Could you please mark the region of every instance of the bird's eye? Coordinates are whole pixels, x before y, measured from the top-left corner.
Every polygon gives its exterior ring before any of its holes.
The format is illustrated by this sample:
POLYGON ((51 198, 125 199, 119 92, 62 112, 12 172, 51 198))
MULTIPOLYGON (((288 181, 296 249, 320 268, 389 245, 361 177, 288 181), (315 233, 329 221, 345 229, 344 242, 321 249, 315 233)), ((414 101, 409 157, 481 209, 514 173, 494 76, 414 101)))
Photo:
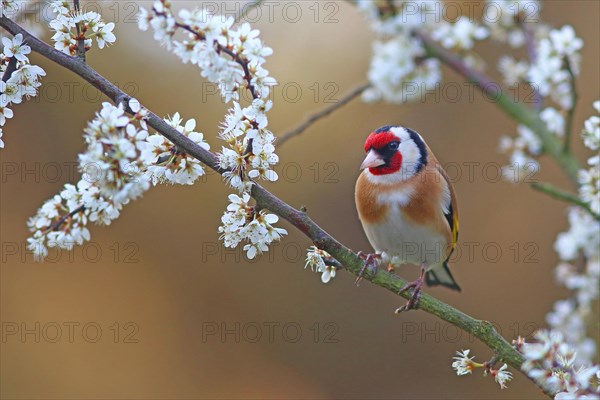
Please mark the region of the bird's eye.
POLYGON ((399 146, 399 142, 395 141, 390 143, 389 143, 388 147, 392 150, 397 150, 399 146))

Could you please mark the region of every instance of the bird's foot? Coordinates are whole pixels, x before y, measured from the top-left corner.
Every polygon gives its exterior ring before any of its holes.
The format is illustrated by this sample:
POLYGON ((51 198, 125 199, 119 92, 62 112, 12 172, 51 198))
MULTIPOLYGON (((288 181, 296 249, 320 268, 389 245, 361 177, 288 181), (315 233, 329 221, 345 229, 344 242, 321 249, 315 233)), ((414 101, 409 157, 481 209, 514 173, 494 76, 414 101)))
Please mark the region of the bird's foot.
POLYGON ((422 265, 420 277, 416 280, 405 285, 399 290, 398 294, 401 294, 406 291, 412 288, 413 290, 406 304, 396 309, 394 313, 398 314, 404 311, 408 311, 413 309, 417 309, 421 295, 421 291, 424 281, 425 269, 422 265))
POLYGON ((364 275, 365 271, 369 270, 370 272, 375 273, 377 270, 378 264, 378 260, 381 259, 381 254, 373 253, 367 254, 359 250, 358 255, 361 259, 365 260, 364 264, 359 273, 355 281, 355 285, 358 286, 364 275))

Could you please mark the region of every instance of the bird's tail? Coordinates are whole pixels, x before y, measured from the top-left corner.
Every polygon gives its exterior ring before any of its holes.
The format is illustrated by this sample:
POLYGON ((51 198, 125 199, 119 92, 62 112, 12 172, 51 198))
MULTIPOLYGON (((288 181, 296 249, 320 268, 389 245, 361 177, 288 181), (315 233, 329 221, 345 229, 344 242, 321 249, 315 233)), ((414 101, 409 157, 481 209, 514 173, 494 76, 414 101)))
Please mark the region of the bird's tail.
POLYGON ((434 286, 441 285, 460 292, 461 289, 454 279, 449 269, 446 261, 442 264, 437 266, 426 272, 425 279, 428 286, 434 286))

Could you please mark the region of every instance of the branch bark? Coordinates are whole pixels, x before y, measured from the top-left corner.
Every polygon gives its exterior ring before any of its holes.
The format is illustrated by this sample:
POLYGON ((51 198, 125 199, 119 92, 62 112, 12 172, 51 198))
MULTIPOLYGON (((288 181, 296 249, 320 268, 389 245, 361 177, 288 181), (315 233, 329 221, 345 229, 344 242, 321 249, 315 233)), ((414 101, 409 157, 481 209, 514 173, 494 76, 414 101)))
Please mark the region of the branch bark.
MULTIPOLYGON (((342 244, 315 223, 304 211, 296 209, 265 189, 260 184, 254 184, 251 193, 258 206, 267 209, 283 218, 302 232, 319 248, 328 252, 345 267, 347 271, 357 276, 362 268, 363 260, 354 252, 342 244)), ((470 333, 486 344, 497 357, 519 371, 524 359, 521 353, 516 350, 498 333, 490 322, 474 318, 424 292, 418 305, 420 309, 462 329, 470 333)), ((0 26, 14 35, 21 33, 33 51, 75 73, 98 89, 116 103, 124 102, 131 97, 78 58, 66 55, 33 36, 17 24, 6 17, 0 17, 0 26)), ((226 171, 218 167, 216 155, 202 148, 172 127, 157 115, 149 111, 147 123, 158 132, 170 140, 181 150, 193 156, 215 171, 221 174, 226 171)), ((404 279, 379 269, 375 274, 368 272, 362 278, 378 286, 387 289, 397 295, 399 290, 407 283, 404 279)), ((405 292, 401 296, 408 299, 409 294, 405 292)))

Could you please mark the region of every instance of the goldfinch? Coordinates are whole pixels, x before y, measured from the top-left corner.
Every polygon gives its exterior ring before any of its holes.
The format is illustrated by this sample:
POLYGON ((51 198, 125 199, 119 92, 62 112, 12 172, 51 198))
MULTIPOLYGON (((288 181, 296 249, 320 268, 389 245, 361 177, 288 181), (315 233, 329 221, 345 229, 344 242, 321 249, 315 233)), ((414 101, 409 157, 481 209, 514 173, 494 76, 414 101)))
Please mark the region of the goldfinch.
POLYGON ((371 133, 366 140, 364 148, 367 155, 360 167, 362 171, 356 183, 355 200, 360 221, 367 237, 376 253, 365 256, 365 269, 377 258, 387 263, 391 267, 401 264, 415 264, 421 267, 420 278, 401 288, 400 293, 413 288, 409 301, 395 312, 417 308, 423 282, 429 285, 441 285, 461 291, 448 269, 448 259, 456 246, 458 235, 458 213, 455 193, 446 173, 419 133, 411 129, 399 126, 384 126, 371 133))

